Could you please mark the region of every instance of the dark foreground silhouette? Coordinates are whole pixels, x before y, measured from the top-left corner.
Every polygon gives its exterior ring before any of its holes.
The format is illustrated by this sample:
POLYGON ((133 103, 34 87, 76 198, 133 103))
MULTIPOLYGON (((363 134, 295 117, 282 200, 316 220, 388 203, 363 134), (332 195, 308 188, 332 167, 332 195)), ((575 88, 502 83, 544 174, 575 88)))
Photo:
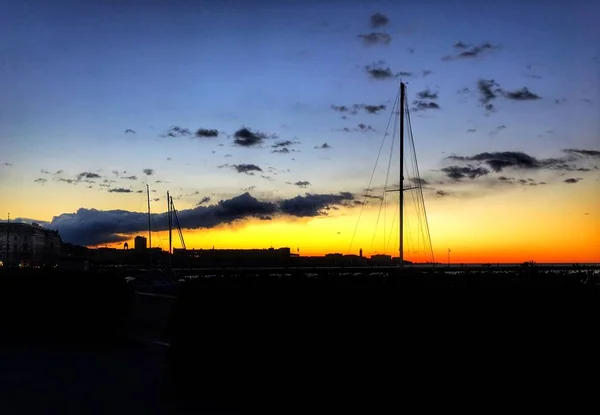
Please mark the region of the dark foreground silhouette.
MULTIPOLYGON (((160 400, 180 403, 176 407, 221 412, 336 412, 361 410, 367 413, 388 413, 414 407, 421 409, 485 409, 545 402, 557 402, 577 383, 580 403, 585 393, 587 375, 595 379, 596 340, 600 307, 597 276, 585 271, 557 274, 539 273, 532 265, 506 277, 482 273, 450 275, 415 271, 389 278, 336 276, 306 277, 204 278, 181 283, 165 335, 170 344, 158 389, 147 387, 147 400, 156 400, 160 388, 160 400)), ((86 274, 27 273, 0 274, 0 308, 4 341, 60 347, 93 348, 100 351, 123 350, 135 293, 119 276, 86 274)), ((145 365, 152 374, 159 370, 147 363, 138 365, 138 372, 145 365)), ((124 372, 128 366, 133 359, 122 357, 124 372)))

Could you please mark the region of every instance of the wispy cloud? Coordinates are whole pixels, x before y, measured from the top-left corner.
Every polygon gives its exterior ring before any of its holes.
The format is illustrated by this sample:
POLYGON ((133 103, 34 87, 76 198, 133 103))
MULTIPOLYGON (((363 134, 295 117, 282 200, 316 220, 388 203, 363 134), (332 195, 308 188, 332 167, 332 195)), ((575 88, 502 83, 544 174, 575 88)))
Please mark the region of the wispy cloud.
POLYGON ((328 149, 332 148, 329 144, 325 142, 324 144, 323 142, 323 144, 319 146, 316 146, 313 148, 318 149, 328 149))
POLYGON ((77 175, 77 179, 79 180, 86 179, 98 179, 102 177, 99 174, 90 172, 82 172, 77 175))
POLYGON ((108 190, 108 192, 117 193, 132 193, 133 191, 132 189, 124 188, 112 188, 108 190))
POLYGON ((456 52, 451 55, 446 55, 441 59, 444 61, 449 61, 459 59, 471 58, 475 58, 481 55, 486 52, 499 49, 499 45, 494 45, 488 42, 485 42, 478 45, 470 45, 459 41, 454 46, 456 52))
POLYGON ((208 196, 205 196, 195 205, 198 206, 209 203, 211 200, 212 199, 208 196))
POLYGON ((388 34, 380 32, 372 32, 370 33, 357 35, 362 39, 364 44, 368 46, 379 45, 379 44, 384 45, 388 45, 391 43, 392 37, 388 34))
POLYGON ((425 90, 421 91, 417 93, 417 97, 420 99, 425 100, 434 100, 438 98, 438 94, 437 92, 433 92, 428 88, 425 90))
POLYGON ((431 109, 440 109, 440 107, 436 102, 430 101, 419 100, 415 100, 412 104, 413 104, 412 110, 415 111, 421 111, 431 109))
POLYGON ((361 110, 369 114, 377 114, 382 111, 386 109, 386 105, 382 104, 378 105, 358 104, 354 104, 350 106, 342 105, 331 105, 331 109, 337 112, 346 113, 353 115, 355 115, 361 110))
POLYGON ((189 129, 180 127, 178 126, 173 126, 166 130, 168 131, 161 136, 166 137, 171 137, 175 138, 180 137, 188 137, 192 135, 191 131, 189 129))
POLYGON ((540 96, 536 94, 531 92, 527 87, 522 87, 524 88, 514 91, 505 91, 503 95, 508 99, 520 101, 531 100, 537 100, 541 98, 540 96))

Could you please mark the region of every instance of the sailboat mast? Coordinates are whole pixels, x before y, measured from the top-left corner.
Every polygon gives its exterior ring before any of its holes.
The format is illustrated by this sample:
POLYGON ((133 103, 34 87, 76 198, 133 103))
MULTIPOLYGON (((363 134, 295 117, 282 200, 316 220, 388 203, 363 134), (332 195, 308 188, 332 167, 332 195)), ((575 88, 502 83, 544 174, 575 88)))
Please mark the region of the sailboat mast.
POLYGON ((399 258, 400 262, 399 266, 402 270, 404 263, 403 249, 404 245, 403 243, 404 225, 404 196, 403 181, 404 159, 404 130, 405 108, 405 84, 401 82, 400 87, 400 107, 399 111, 400 123, 400 160, 399 195, 399 258))
POLYGON ((172 218, 171 201, 169 193, 169 191, 167 191, 167 195, 168 213, 168 217, 169 245, 169 254, 173 253, 172 252, 172 218))
POLYGON ((149 186, 147 183, 147 196, 148 216, 148 238, 149 248, 148 246, 149 251, 150 265, 152 265, 151 252, 152 247, 151 230, 151 221, 150 200, 150 195, 149 186))

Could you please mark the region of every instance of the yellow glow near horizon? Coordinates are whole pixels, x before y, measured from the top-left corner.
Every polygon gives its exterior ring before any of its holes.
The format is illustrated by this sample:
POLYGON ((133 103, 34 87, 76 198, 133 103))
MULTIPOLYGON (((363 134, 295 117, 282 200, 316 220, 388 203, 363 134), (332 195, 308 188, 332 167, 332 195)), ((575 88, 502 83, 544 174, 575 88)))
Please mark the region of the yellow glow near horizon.
MULTIPOLYGON (((446 263, 451 248, 450 260, 454 263, 484 262, 488 263, 507 263, 534 260, 538 262, 600 262, 600 197, 597 182, 591 180, 573 185, 560 184, 500 191, 477 197, 426 197, 430 233, 436 261, 446 263)), ((209 229, 183 230, 187 248, 248 248, 289 247, 294 254, 299 247, 301 255, 322 255, 333 252, 358 254, 360 247, 366 257, 375 253, 398 254, 398 224, 396 208, 392 201, 376 226, 379 201, 375 200, 365 208, 351 247, 350 243, 355 229, 360 208, 331 210, 328 216, 308 218, 277 217, 268 221, 251 219, 209 229)), ((117 198, 99 199, 85 193, 58 195, 42 188, 34 197, 45 203, 32 203, 32 199, 25 197, 11 201, 11 207, 22 209, 18 216, 49 221, 56 212, 75 212, 74 206, 94 206, 98 209, 121 209, 145 212, 145 198, 118 194, 117 198)), ((423 249, 423 240, 416 246, 415 212, 407 205, 405 227, 405 259, 420 261, 429 259, 417 252, 423 249)), ((168 249, 167 232, 153 232, 153 246, 168 249)), ((146 236, 148 232, 143 231, 131 236, 128 242, 133 249, 133 239, 137 234, 146 236)), ((178 235, 174 231, 173 246, 180 247, 178 235)), ((108 246, 122 247, 122 243, 108 246)), ((155 206, 154 211, 164 211, 155 206)))

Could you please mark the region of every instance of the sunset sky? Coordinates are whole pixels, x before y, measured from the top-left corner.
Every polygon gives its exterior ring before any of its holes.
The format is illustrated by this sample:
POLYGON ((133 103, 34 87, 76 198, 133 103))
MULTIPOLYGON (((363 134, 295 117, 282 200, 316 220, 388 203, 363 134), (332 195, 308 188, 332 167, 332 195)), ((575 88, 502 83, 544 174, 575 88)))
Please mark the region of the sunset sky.
MULTIPOLYGON (((153 245, 167 248, 164 217, 167 189, 174 198, 188 248, 262 248, 287 246, 305 256, 330 252, 398 255, 397 193, 388 193, 379 221, 380 198, 364 196, 383 141, 383 150, 373 178, 371 196, 382 196, 396 117, 393 108, 401 80, 407 83, 407 97, 435 261, 446 262, 449 248, 452 262, 600 262, 600 27, 600 3, 532 0, 512 1, 257 1, 125 0, 47 1, 19 0, 3 7, 0 13, 0 218, 39 222, 60 232, 64 241, 91 246, 120 246, 139 234, 147 234, 146 184, 150 185, 154 228, 153 245)), ((411 195, 407 194, 406 259, 428 260, 419 241, 411 195)), ((398 184, 397 139, 388 187, 398 184)))

